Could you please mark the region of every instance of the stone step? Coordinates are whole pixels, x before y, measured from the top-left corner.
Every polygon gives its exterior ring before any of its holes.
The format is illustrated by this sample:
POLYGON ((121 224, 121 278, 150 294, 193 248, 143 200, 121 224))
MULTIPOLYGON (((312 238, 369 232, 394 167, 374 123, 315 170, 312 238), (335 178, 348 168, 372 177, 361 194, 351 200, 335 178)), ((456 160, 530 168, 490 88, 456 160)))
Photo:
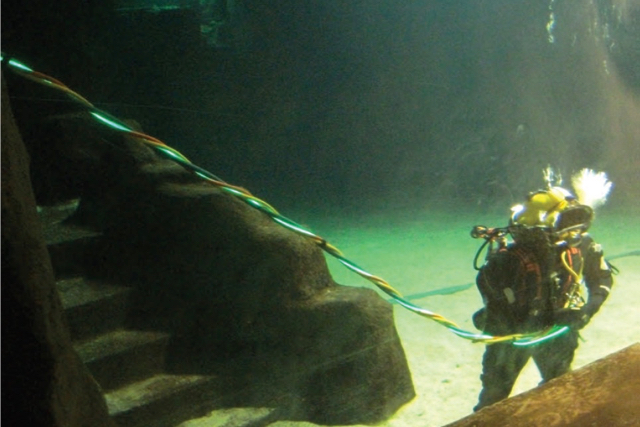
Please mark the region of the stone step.
MULTIPOLYGON (((267 426, 277 421, 281 418, 277 408, 261 407, 239 407, 235 408, 228 408, 216 409, 205 416, 183 422, 175 427, 250 427, 267 426)), ((292 425, 306 425, 311 426, 316 424, 298 423, 292 423, 292 425)))
POLYGON ((168 334, 159 332, 120 330, 116 330, 74 345, 77 352, 93 376, 105 391, 109 391, 154 375, 164 370, 166 349, 169 338, 168 334))
MULTIPOLYGON (((40 221, 47 229, 52 224, 58 224, 67 218, 75 212, 79 205, 79 199, 74 199, 67 202, 63 202, 55 205, 45 206, 37 206, 37 213, 40 221)), ((45 241, 46 239, 46 232, 45 234, 45 241)))
POLYGON ((76 211, 78 204, 78 199, 68 203, 52 206, 38 207, 38 216, 42 226, 43 236, 49 252, 54 270, 57 278, 83 274, 85 257, 96 240, 102 234, 88 228, 68 223, 66 219, 76 211))
POLYGON ((81 277, 57 280, 56 285, 60 295, 70 330, 72 340, 77 341, 86 340, 116 329, 123 328, 129 307, 130 288, 108 284, 86 279, 81 277))
POLYGON ((165 373, 165 355, 170 336, 162 332, 126 330, 126 320, 130 313, 132 288, 85 278, 86 270, 93 262, 92 256, 97 240, 102 235, 88 229, 72 225, 64 221, 78 208, 76 202, 39 209, 39 214, 52 263, 58 279, 56 284, 61 298, 76 351, 103 390, 110 414, 119 426, 145 427, 149 426, 172 427, 184 421, 205 415, 216 407, 214 390, 218 385, 215 377, 198 375, 171 375, 165 373))
POLYGON ((105 397, 111 418, 121 427, 173 427, 184 421, 206 415, 215 407, 216 384, 217 380, 215 376, 158 374, 152 377, 106 393, 105 397))
POLYGON ((85 227, 70 224, 64 221, 74 213, 78 205, 78 200, 74 200, 69 203, 46 207, 38 206, 38 216, 43 228, 43 237, 47 245, 53 245, 78 239, 100 235, 100 233, 85 227))
POLYGON ((70 277, 86 275, 89 271, 91 264, 92 257, 94 257, 96 243, 100 235, 98 234, 89 234, 79 233, 73 236, 68 236, 69 240, 64 240, 54 243, 48 244, 47 247, 55 275, 56 279, 70 278, 70 277))

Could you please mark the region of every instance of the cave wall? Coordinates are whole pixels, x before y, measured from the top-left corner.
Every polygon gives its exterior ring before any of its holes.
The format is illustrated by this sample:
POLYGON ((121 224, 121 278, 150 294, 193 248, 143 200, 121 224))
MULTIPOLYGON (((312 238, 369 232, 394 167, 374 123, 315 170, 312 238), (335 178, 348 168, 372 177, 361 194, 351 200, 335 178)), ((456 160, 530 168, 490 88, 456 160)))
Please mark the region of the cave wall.
POLYGON ((67 325, 63 318, 62 305, 54 284, 54 275, 37 217, 35 200, 29 177, 29 158, 14 120, 3 75, 2 82, 2 361, 2 387, 3 419, 21 425, 73 427, 112 426, 101 391, 72 347, 67 325))

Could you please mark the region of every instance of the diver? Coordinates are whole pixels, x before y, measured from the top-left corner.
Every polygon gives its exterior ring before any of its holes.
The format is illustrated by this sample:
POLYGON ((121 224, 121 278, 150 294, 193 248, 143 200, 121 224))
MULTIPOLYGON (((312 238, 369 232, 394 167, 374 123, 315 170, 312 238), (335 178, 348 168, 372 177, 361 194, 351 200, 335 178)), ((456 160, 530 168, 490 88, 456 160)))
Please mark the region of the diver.
POLYGON ((529 358, 534 360, 544 383, 569 371, 578 345, 579 331, 584 328, 608 297, 613 283, 611 265, 604 259, 602 249, 587 232, 594 217, 594 208, 604 203, 612 185, 603 172, 597 173, 585 168, 573 177, 572 182, 576 196, 562 187, 549 167, 545 172, 548 188, 530 194, 526 202, 513 208, 509 227, 494 229, 478 226, 472 232, 473 237, 484 237, 489 245, 485 262, 479 269, 476 282, 485 306, 473 315, 474 326, 485 333, 498 336, 539 331, 554 325, 568 326, 568 331, 554 338, 528 346, 515 346, 510 341, 487 344, 482 362, 482 388, 475 411, 509 397, 516 380, 529 358), (506 240, 509 234, 513 240, 506 240))

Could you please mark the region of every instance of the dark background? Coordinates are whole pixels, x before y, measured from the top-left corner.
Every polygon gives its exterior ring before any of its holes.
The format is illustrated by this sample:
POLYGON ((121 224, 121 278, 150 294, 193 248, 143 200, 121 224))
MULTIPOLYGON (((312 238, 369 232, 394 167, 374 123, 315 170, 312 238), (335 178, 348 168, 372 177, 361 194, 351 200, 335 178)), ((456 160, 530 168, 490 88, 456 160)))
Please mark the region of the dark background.
MULTIPOLYGON (((244 187, 280 208, 319 209, 326 206, 366 209, 389 205, 438 207, 446 203, 501 210, 543 184, 540 170, 550 163, 567 175, 585 166, 607 171, 616 185, 612 198, 619 204, 637 201, 640 164, 640 2, 607 0, 593 2, 486 0, 472 1, 401 1, 383 0, 317 1, 274 0, 214 1, 199 7, 195 2, 166 2, 180 7, 154 10, 143 1, 8 1, 2 1, 2 50, 35 69, 59 79, 101 108, 123 119, 136 119, 147 132, 184 153, 190 160, 232 183, 244 187), (553 44, 546 27, 554 13, 553 44), (219 30, 216 37, 209 30, 212 24, 219 30)), ((12 102, 45 102, 11 90, 12 102)))

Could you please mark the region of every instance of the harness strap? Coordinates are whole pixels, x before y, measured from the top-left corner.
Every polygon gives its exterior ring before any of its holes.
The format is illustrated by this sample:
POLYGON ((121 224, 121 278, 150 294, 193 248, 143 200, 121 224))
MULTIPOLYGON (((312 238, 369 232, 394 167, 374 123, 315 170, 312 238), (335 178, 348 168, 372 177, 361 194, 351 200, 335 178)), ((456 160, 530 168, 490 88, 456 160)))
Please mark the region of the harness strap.
MULTIPOLYGON (((526 252, 520 249, 517 249, 513 251, 515 255, 519 258, 521 262, 524 267, 525 273, 528 275, 533 273, 535 275, 536 291, 534 300, 538 300, 542 298, 543 294, 540 265, 526 252)), ((520 281, 519 288, 520 286, 519 292, 526 292, 527 283, 526 278, 520 281)), ((521 300, 520 303, 522 305, 526 302, 521 300)))

